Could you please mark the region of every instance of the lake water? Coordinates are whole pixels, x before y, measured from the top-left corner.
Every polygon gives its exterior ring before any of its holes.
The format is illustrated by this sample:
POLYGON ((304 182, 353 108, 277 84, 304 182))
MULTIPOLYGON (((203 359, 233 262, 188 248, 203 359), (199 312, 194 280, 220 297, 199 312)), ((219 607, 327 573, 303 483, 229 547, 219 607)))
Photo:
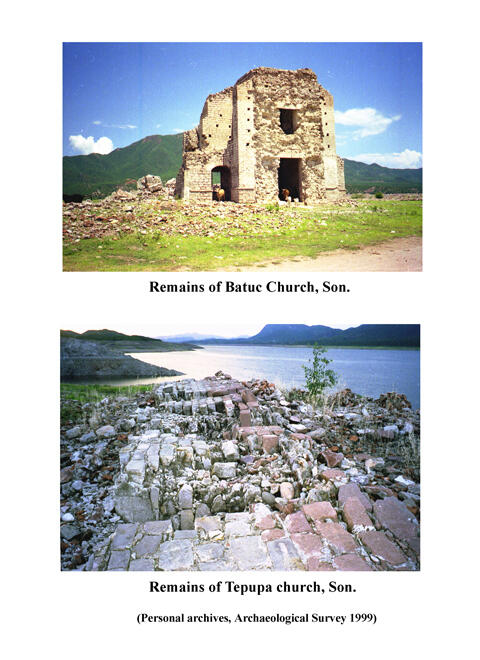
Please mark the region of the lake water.
MULTIPOLYGON (((160 366, 184 372, 189 378, 203 378, 221 370, 240 380, 247 380, 253 378, 263 378, 282 386, 305 386, 305 379, 302 366, 307 364, 312 355, 311 347, 271 346, 207 346, 200 350, 179 352, 130 354, 136 358, 160 366)), ((383 393, 394 391, 405 394, 414 408, 420 408, 420 350, 394 350, 333 348, 328 350, 327 357, 333 360, 331 366, 339 376, 338 389, 346 387, 359 394, 376 397, 383 393)), ((112 384, 149 383, 175 379, 168 378, 110 381, 112 384)))

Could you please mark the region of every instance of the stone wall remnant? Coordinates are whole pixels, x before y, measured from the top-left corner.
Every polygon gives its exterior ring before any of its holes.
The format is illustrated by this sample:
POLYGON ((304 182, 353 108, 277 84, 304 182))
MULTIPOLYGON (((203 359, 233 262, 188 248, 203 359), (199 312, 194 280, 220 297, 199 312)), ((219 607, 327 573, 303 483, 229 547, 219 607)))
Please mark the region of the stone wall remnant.
POLYGON ((285 70, 262 67, 249 71, 232 86, 207 98, 197 127, 184 133, 182 165, 176 180, 176 194, 186 200, 211 202, 214 198, 214 185, 218 184, 225 192, 225 200, 244 203, 286 201, 285 197, 310 204, 328 200, 338 200, 345 196, 343 160, 336 155, 333 100, 332 95, 318 83, 316 75, 311 69, 285 70))

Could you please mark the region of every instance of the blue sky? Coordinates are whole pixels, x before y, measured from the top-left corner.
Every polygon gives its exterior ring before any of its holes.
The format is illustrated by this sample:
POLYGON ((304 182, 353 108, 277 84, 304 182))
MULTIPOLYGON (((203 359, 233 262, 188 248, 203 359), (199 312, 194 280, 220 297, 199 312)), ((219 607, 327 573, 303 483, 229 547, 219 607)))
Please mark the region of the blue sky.
POLYGON ((308 67, 316 73, 320 84, 333 94, 336 117, 337 152, 340 156, 392 167, 422 167, 422 46, 417 43, 94 43, 66 43, 64 47, 64 108, 63 147, 64 155, 86 154, 91 152, 108 153, 114 148, 123 147, 148 135, 177 133, 197 126, 206 97, 229 86, 250 69, 259 66, 293 69, 308 67))

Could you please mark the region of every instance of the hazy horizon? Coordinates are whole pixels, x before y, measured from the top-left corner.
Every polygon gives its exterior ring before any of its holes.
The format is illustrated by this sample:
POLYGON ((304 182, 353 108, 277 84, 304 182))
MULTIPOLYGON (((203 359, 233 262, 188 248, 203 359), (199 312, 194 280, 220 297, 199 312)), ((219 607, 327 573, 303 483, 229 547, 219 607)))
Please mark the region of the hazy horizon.
MULTIPOLYGON (((98 330, 107 329, 129 335, 140 335, 153 338, 162 337, 170 337, 180 335, 189 335, 198 334, 210 337, 233 338, 244 336, 249 337, 256 335, 267 325, 284 325, 279 323, 270 324, 266 323, 256 324, 246 322, 241 324, 223 324, 219 326, 215 324, 163 324, 159 326, 134 324, 108 325, 83 325, 73 324, 73 326, 64 327, 63 330, 76 332, 81 334, 89 330, 98 330)), ((363 323, 353 323, 341 324, 333 322, 312 322, 308 323, 287 323, 291 325, 324 325, 331 328, 344 330, 353 327, 357 327, 363 323)))

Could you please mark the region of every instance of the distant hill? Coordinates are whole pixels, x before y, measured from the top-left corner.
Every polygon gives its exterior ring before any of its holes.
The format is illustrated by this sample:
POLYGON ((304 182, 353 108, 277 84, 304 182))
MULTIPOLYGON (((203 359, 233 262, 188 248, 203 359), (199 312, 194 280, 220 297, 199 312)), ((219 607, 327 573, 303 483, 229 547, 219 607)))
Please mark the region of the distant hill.
POLYGON ((191 343, 173 343, 138 335, 127 335, 113 331, 105 329, 101 330, 89 330, 81 334, 67 330, 61 330, 61 338, 66 339, 73 339, 89 341, 94 341, 109 348, 123 353, 136 352, 162 352, 177 351, 194 350, 201 347, 191 343))
POLYGON ((352 160, 344 159, 344 165, 346 188, 349 193, 362 192, 373 187, 376 191, 380 191, 386 193, 422 193, 422 179, 423 169, 396 169, 383 167, 375 163, 370 165, 352 160))
POLYGON ((64 156, 63 161, 63 194, 73 194, 90 195, 97 190, 102 195, 108 195, 130 179, 137 180, 144 175, 149 174, 160 176, 164 182, 176 176, 180 167, 182 158, 182 134, 162 136, 158 135, 148 136, 126 147, 116 149, 107 155, 95 154, 84 156, 64 156))
MULTIPOLYGON (((225 338, 217 335, 211 335, 196 333, 190 333, 188 334, 183 334, 168 336, 160 336, 156 338, 158 339, 170 342, 193 342, 200 341, 206 339, 223 339, 225 338)), ((244 338, 248 336, 244 335, 241 337, 244 338)))
POLYGON ((249 338, 215 339, 202 340, 200 344, 207 345, 211 344, 222 345, 234 344, 257 345, 312 345, 316 343, 326 346, 344 346, 418 348, 420 344, 420 326, 410 324, 380 325, 366 324, 345 330, 335 329, 321 325, 310 326, 298 324, 267 324, 258 334, 249 338))
MULTIPOLYGON (((107 155, 95 154, 84 156, 64 156, 63 161, 63 194, 68 195, 78 194, 83 195, 98 194, 102 196, 109 194, 130 180, 135 181, 147 174, 158 175, 165 181, 176 176, 182 162, 182 134, 160 136, 158 135, 148 136, 126 147, 116 149, 107 155)), ((387 193, 422 192, 422 169, 393 169, 374 164, 370 165, 345 159, 345 177, 347 191, 352 193, 365 191, 370 188, 387 193)))

